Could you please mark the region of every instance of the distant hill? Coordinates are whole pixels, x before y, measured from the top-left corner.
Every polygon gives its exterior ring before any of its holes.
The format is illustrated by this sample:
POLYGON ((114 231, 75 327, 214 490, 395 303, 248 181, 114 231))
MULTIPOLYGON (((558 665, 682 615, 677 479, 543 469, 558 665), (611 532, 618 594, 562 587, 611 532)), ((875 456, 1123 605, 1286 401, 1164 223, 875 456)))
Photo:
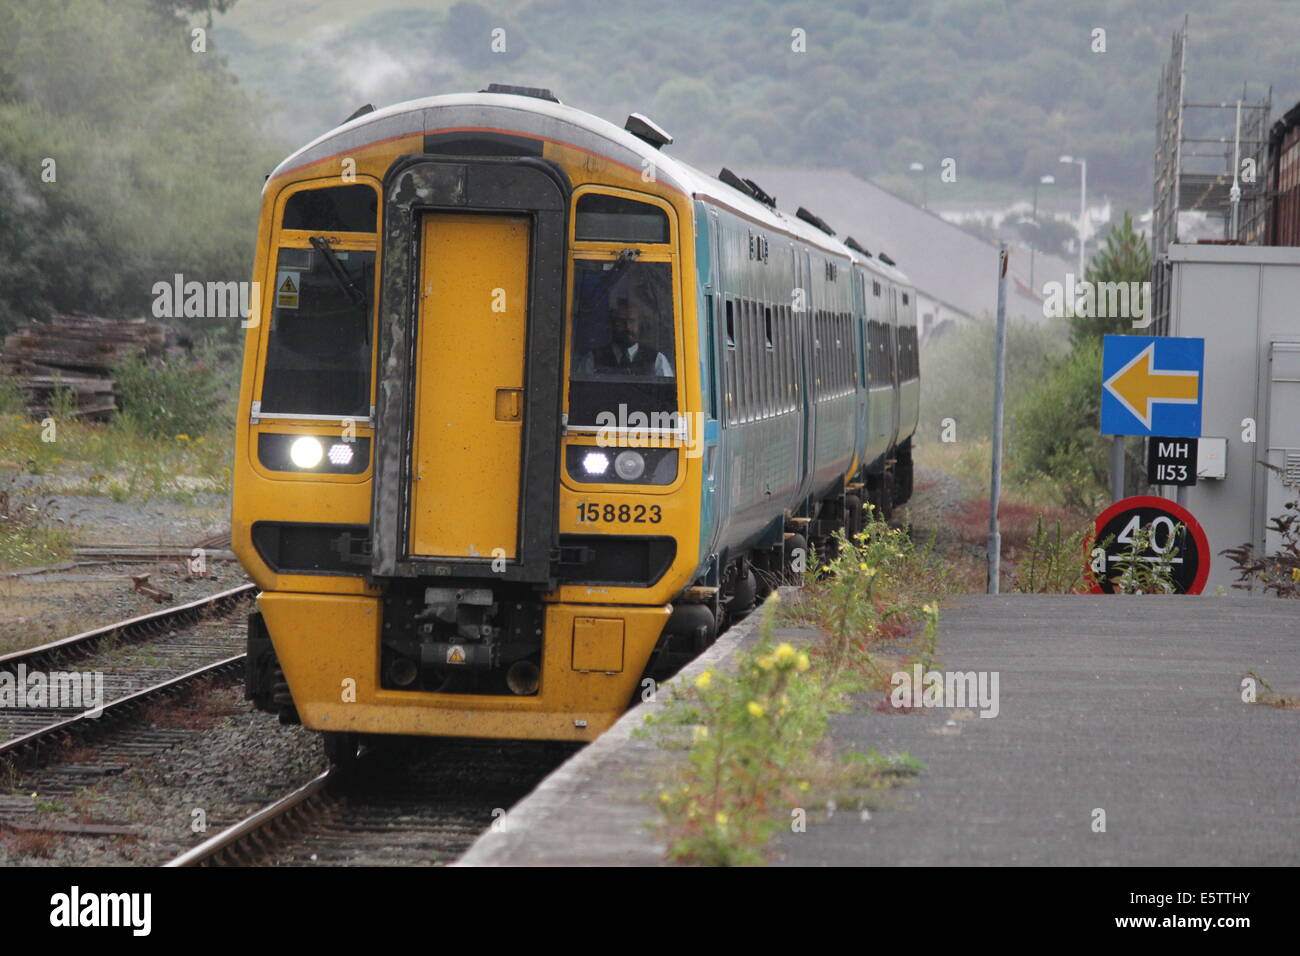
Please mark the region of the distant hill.
POLYGON ((365 0, 241 0, 215 23, 214 39, 238 77, 275 112, 274 133, 290 148, 328 129, 364 102, 386 104, 433 93, 477 89, 492 81, 549 86, 565 101, 619 122, 632 109, 648 113, 678 138, 674 150, 688 159, 727 156, 735 163, 836 166, 897 186, 906 183, 908 164, 920 160, 939 187, 960 196, 974 184, 1026 184, 1058 168, 1060 152, 1087 156, 1090 183, 1130 201, 1149 202, 1157 79, 1174 29, 1189 10, 1189 96, 1215 102, 1235 96, 1244 81, 1274 85, 1278 115, 1300 96, 1294 7, 1268 0, 1140 0, 1082 3, 1071 0, 838 0, 790 4, 767 0, 647 3, 642 0, 521 0, 494 4, 365 0), (947 156, 957 160, 958 184, 937 184, 940 161, 947 156), (1095 29, 1105 30, 1105 53, 1093 52, 1095 29))

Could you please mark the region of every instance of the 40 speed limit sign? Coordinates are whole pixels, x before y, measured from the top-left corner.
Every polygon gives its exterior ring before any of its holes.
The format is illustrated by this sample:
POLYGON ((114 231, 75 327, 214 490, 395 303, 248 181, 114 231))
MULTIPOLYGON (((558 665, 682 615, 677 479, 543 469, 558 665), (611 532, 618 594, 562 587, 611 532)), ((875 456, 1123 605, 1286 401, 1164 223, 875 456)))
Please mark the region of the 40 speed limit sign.
POLYGON ((1171 551, 1176 552, 1170 563, 1173 580, 1179 593, 1200 594, 1208 577, 1211 555, 1206 534, 1191 513, 1174 502, 1158 496, 1134 496, 1116 502, 1101 513, 1095 521, 1095 536, 1089 559, 1090 576, 1093 582, 1092 593, 1115 593, 1111 580, 1117 572, 1111 566, 1132 548, 1135 532, 1147 528, 1151 541, 1140 559, 1154 562, 1171 551))

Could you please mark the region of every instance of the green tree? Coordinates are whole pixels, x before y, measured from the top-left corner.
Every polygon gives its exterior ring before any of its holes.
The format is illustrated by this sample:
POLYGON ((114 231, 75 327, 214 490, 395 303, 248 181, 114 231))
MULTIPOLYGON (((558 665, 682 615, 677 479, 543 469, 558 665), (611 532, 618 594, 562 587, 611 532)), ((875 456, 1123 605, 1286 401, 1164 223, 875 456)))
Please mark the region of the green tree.
MULTIPOLYGON (((1151 268, 1150 247, 1146 240, 1134 230, 1130 213, 1126 211, 1120 224, 1111 228, 1107 236, 1105 247, 1092 257, 1086 269, 1085 279, 1095 284, 1104 282, 1145 283, 1150 280, 1151 268)), ((1134 315, 1099 317, 1076 317, 1071 320, 1071 342, 1076 346, 1082 342, 1097 340, 1107 334, 1122 334, 1131 330, 1134 315)))
MULTIPOLYGON (((1023 480, 1041 476, 1055 483, 1065 506, 1088 511, 1107 498, 1109 438, 1099 434, 1102 336, 1129 331, 1133 316, 1101 318, 1073 318, 1070 330, 1072 349, 1067 357, 1051 365, 1013 405, 1009 446, 1010 472, 1023 480)), ((1151 256, 1146 241, 1134 231, 1131 216, 1126 212, 1121 223, 1110 230, 1105 247, 1090 261, 1085 278, 1092 282, 1148 282, 1151 256)), ((1140 442, 1126 442, 1128 492, 1141 487, 1140 442)))

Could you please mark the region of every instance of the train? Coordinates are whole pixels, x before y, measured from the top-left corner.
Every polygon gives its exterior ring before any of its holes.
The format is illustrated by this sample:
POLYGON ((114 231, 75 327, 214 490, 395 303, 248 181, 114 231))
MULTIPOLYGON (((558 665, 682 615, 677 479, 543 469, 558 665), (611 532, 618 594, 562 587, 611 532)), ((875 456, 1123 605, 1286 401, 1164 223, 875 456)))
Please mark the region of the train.
POLYGON ((888 515, 911 494, 920 376, 914 287, 886 252, 843 237, 806 208, 789 215, 756 183, 725 168, 713 178, 666 153, 672 135, 638 112, 622 127, 562 103, 547 90, 494 84, 481 92, 437 95, 376 110, 369 106, 280 162, 263 186, 253 279, 264 292, 247 320, 233 469, 232 548, 259 590, 247 631, 246 696, 259 708, 320 732, 335 763, 353 761, 365 741, 385 735, 592 741, 663 673, 702 649, 841 529, 860 529, 867 504, 888 515))

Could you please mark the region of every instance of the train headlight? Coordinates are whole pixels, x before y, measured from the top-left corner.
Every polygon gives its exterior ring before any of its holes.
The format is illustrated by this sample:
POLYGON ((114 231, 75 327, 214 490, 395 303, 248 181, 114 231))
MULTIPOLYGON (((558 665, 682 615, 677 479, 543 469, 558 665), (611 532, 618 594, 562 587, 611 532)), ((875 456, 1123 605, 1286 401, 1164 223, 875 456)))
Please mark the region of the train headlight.
POLYGON ((352 462, 354 455, 351 445, 347 443, 336 443, 331 445, 328 451, 328 458, 331 464, 338 466, 343 466, 348 465, 352 462))
POLYGON ((645 459, 640 453, 635 451, 626 450, 619 453, 614 460, 614 468, 617 475, 624 481, 633 481, 641 477, 645 470, 645 459))
POLYGON ((603 452, 596 452, 592 451, 585 454, 582 459, 582 466, 585 473, 590 476, 599 476, 605 474, 609 467, 610 461, 608 455, 603 452))
POLYGON ((316 438, 309 436, 303 436, 293 441, 290 447, 290 459, 295 466, 305 470, 314 468, 321 462, 324 452, 321 442, 316 438))

